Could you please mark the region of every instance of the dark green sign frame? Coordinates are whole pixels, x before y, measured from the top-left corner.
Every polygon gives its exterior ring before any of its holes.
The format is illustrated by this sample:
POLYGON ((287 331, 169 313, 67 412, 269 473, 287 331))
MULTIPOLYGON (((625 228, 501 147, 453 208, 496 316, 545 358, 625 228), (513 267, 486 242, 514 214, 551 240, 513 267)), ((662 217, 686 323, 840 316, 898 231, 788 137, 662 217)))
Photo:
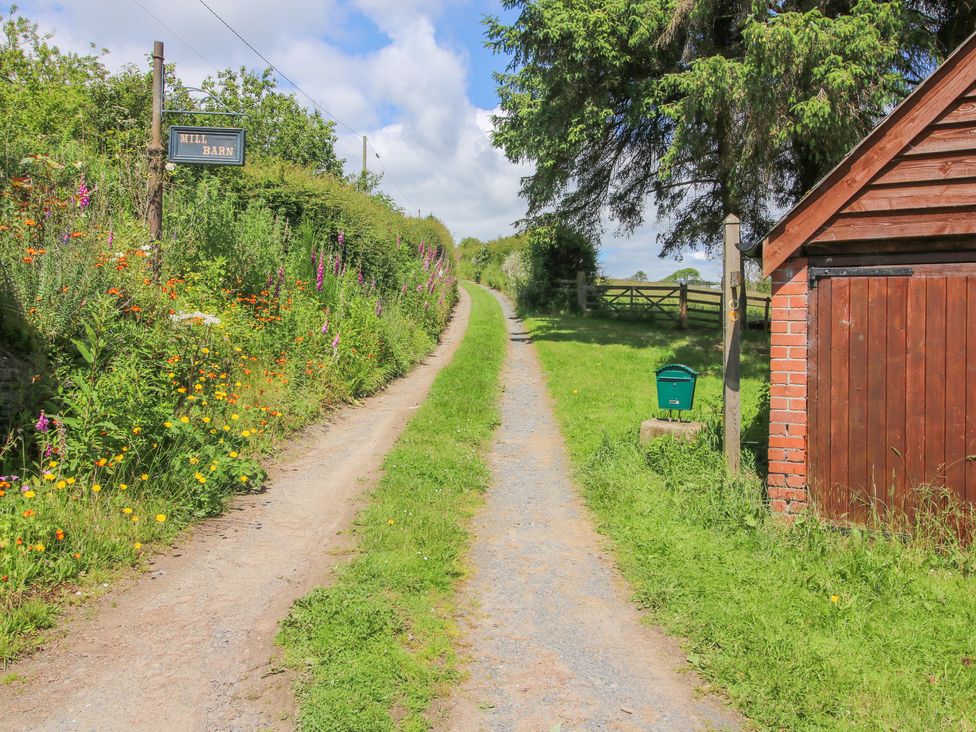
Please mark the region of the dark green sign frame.
POLYGON ((218 165, 243 166, 245 161, 245 130, 240 128, 219 128, 184 126, 171 126, 170 133, 168 160, 173 163, 204 165, 218 165))

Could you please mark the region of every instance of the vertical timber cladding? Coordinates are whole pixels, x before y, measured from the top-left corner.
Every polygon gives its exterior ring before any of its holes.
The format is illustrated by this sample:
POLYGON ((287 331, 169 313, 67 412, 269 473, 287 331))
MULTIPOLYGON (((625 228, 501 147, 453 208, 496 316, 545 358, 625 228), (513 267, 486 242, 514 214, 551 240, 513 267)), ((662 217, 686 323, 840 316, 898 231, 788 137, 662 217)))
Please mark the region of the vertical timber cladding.
POLYGON ((810 432, 809 477, 811 495, 826 515, 839 520, 864 521, 871 507, 912 514, 919 498, 918 486, 946 487, 961 501, 976 503, 976 464, 965 459, 976 452, 976 263, 950 263, 862 269, 853 276, 828 276, 811 280, 810 302, 809 399, 810 432))
POLYGON ((220 165, 243 166, 245 161, 245 130, 240 128, 212 128, 206 127, 172 126, 170 132, 168 160, 173 163, 208 165, 220 165))

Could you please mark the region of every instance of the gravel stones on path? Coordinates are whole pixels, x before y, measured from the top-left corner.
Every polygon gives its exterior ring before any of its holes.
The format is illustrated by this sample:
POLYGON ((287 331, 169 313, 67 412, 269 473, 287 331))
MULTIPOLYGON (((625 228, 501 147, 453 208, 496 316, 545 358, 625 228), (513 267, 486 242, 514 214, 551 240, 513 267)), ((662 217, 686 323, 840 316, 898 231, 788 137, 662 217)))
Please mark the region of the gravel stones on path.
POLYGON ((446 707, 442 730, 682 730, 739 728, 741 719, 718 699, 696 691, 701 681, 691 672, 675 641, 641 622, 638 612, 626 598, 630 592, 602 551, 600 539, 570 477, 569 463, 533 344, 507 302, 502 298, 510 333, 510 355, 503 373, 502 419, 489 460, 493 478, 484 507, 474 521, 474 541, 469 560, 474 572, 463 594, 473 607, 469 619, 461 621, 463 652, 470 656, 469 677, 446 707))
POLYGON ((19 680, 0 686, 0 730, 115 731, 243 731, 293 729, 296 704, 291 689, 293 678, 274 666, 276 629, 294 601, 330 579, 333 568, 353 544, 346 532, 379 472, 382 460, 426 396, 439 370, 449 362, 466 331, 471 300, 462 290, 462 301, 437 350, 426 362, 360 406, 340 409, 329 422, 312 426, 290 439, 273 467, 266 492, 236 498, 223 516, 200 523, 174 548, 155 558, 150 572, 111 589, 102 599, 71 614, 62 638, 29 659, 6 670, 19 680))

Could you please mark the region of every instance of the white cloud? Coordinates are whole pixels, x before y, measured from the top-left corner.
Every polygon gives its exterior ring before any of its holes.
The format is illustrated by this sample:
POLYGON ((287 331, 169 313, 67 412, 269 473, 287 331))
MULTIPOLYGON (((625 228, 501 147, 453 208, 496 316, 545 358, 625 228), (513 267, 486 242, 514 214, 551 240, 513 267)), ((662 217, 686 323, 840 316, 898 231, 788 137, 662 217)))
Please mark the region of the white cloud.
MULTIPOLYGON (((511 224, 523 215, 526 207, 518 195, 521 177, 532 171, 511 163, 490 144, 492 110, 475 107, 466 94, 470 62, 466 49, 445 45, 436 34, 439 14, 447 5, 464 6, 471 0, 275 0, 272 13, 266 4, 228 0, 208 0, 214 9, 325 108, 352 127, 367 134, 380 159, 370 149, 368 166, 376 172, 387 171, 383 188, 409 212, 433 213, 443 219, 457 239, 467 235, 487 239, 512 232, 511 224), (373 21, 385 42, 371 52, 353 53, 342 47, 358 12, 373 21)), ((29 0, 20 10, 57 34, 54 42, 64 48, 86 52, 90 43, 111 49, 105 63, 115 70, 126 63, 145 64, 154 39, 165 40, 167 60, 176 62, 179 75, 193 85, 214 71, 170 32, 162 28, 132 1, 118 0, 29 0)), ((243 65, 257 69, 265 65, 196 0, 138 0, 218 69, 243 65)), ((654 225, 646 225, 628 239, 605 237, 600 260, 608 273, 624 277, 642 268, 652 277, 664 276, 677 268, 676 261, 658 258, 654 225)), ((347 160, 347 172, 357 172, 361 163, 361 139, 338 125, 338 153, 347 160)), ((704 273, 713 274, 717 266, 696 253, 689 255, 704 273)))

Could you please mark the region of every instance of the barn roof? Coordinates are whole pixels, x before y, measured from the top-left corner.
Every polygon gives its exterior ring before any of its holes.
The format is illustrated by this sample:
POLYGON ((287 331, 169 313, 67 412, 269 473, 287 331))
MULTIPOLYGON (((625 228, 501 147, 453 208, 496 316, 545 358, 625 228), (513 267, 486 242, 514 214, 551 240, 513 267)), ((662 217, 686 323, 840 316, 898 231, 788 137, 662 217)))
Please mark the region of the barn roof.
MULTIPOLYGON (((902 153, 930 126, 951 111, 960 98, 970 93, 976 96, 976 33, 951 55, 815 186, 771 229, 762 242, 763 270, 767 276, 814 237, 898 156, 902 153)), ((971 147, 976 156, 976 139, 971 147)), ((949 230, 948 234, 963 233, 949 230)), ((749 247, 753 252, 759 247, 749 247)), ((976 130, 964 130, 971 134, 976 130)))

